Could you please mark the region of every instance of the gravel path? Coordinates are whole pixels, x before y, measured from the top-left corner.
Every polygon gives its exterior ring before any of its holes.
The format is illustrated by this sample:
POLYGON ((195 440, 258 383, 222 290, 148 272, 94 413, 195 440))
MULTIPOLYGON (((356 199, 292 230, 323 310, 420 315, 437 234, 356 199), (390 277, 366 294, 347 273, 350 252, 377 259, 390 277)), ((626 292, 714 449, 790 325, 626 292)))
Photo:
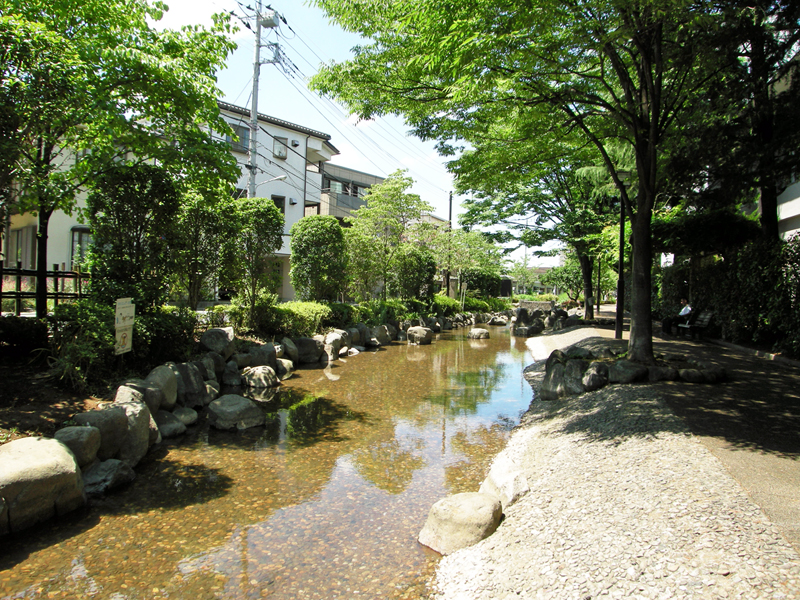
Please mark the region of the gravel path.
MULTIPOLYGON (((646 386, 612 386, 558 403, 534 402, 499 459, 513 461, 527 476, 532 491, 507 510, 502 525, 489 539, 441 559, 436 575, 433 597, 447 600, 529 598, 579 599, 608 598, 800 598, 800 557, 715 457, 689 433, 681 420, 646 386)), ((599 333, 595 330, 583 328, 544 340, 534 357, 599 333)), ((534 389, 543 374, 529 373, 534 389)))

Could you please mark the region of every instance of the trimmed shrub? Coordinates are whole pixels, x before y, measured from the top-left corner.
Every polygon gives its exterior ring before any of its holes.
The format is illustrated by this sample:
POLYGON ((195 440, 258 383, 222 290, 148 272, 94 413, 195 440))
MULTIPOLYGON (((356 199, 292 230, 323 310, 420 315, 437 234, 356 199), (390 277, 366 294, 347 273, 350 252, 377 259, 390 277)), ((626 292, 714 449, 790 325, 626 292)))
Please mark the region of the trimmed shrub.
POLYGON ((433 296, 432 311, 441 317, 453 316, 461 310, 461 307, 459 301, 442 294, 437 294, 433 296))
POLYGON ((187 360, 193 350, 194 332, 197 325, 197 314, 193 311, 186 308, 162 307, 156 311, 136 317, 134 324, 134 337, 132 353, 137 364, 143 367, 151 367, 169 361, 181 362, 187 360))
POLYGON ((464 300, 464 311, 471 312, 488 313, 492 311, 489 305, 486 301, 480 299, 467 296, 464 300))

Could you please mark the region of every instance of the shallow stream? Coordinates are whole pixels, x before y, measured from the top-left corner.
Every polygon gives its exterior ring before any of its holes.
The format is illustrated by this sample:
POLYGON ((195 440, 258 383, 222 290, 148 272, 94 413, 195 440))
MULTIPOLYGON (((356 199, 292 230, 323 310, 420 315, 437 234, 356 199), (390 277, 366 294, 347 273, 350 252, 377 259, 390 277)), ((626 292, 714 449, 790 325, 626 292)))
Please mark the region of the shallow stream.
POLYGON ((410 346, 400 343, 333 363, 330 367, 302 369, 282 386, 280 394, 262 406, 273 415, 269 425, 236 433, 215 431, 200 423, 188 435, 154 449, 136 469, 137 479, 131 486, 72 517, 0 542, 0 599, 54 598, 141 599, 246 599, 419 598, 425 596, 425 585, 439 557, 415 541, 433 502, 449 494, 477 490, 491 462, 530 403, 533 393, 520 374, 530 359, 524 340, 511 337, 508 329, 489 327, 491 340, 468 341, 464 330, 439 334, 431 346, 410 346))

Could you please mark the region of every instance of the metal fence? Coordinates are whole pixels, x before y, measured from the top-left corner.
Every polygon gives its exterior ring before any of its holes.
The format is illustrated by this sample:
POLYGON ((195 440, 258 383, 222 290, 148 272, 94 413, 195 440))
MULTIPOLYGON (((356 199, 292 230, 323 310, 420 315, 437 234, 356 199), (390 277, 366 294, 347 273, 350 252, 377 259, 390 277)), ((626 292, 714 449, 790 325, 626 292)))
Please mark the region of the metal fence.
MULTIPOLYGON (((25 300, 35 300, 38 271, 34 269, 22 269, 22 263, 18 262, 16 268, 4 267, 0 262, 0 302, 2 302, 3 312, 12 312, 18 316, 23 312, 23 304, 25 300), (14 309, 6 310, 7 300, 12 300, 14 309)), ((53 269, 46 272, 47 282, 47 300, 53 300, 54 305, 58 305, 60 301, 71 300, 86 297, 85 288, 91 277, 89 273, 77 271, 68 271, 54 264, 53 269)))

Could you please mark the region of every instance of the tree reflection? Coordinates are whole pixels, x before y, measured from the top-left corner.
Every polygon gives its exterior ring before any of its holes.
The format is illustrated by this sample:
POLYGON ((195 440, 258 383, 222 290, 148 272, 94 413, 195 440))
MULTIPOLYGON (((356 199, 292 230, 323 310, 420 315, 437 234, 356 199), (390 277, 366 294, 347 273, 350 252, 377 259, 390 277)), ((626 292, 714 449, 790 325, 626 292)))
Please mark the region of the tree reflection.
MULTIPOLYGON (((391 494, 401 494, 411 482, 415 471, 425 466, 425 460, 413 451, 405 447, 395 437, 390 440, 378 443, 356 450, 352 455, 352 463, 362 478, 372 483, 377 487, 391 494)), ((418 451, 423 445, 422 440, 412 440, 418 451)))

